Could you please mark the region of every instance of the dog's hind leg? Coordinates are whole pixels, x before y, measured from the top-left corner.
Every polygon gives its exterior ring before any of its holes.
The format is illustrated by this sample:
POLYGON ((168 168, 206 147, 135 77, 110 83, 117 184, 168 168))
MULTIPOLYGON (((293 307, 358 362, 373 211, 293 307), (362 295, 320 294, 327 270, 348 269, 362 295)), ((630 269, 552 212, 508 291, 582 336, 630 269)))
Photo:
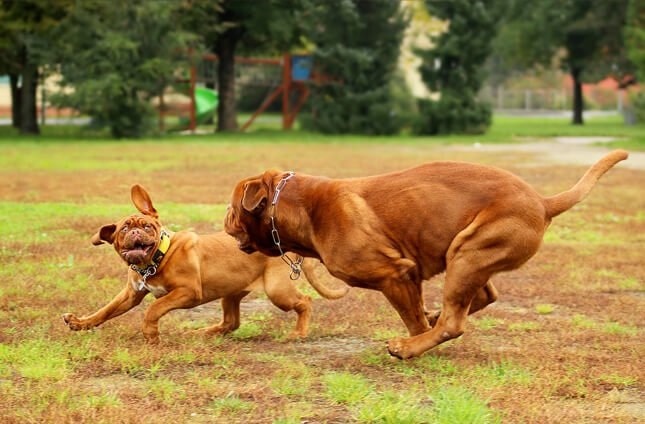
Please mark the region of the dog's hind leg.
MULTIPOLYGON (((469 315, 474 313, 484 308, 488 305, 495 302, 498 297, 498 291, 489 280, 485 286, 477 291, 471 303, 469 310, 469 315)), ((441 313, 441 310, 431 312, 426 312, 426 315, 431 326, 434 327, 441 313)))
POLYGON ((417 356, 445 341, 458 337, 463 334, 467 316, 472 302, 477 292, 483 288, 486 284, 488 276, 476 271, 472 271, 448 268, 444 290, 444 297, 442 310, 434 326, 430 331, 405 339, 400 338, 392 340, 388 343, 388 349, 391 355, 404 359, 417 356))
POLYGON ((285 274, 281 269, 277 272, 277 270, 267 269, 264 278, 264 288, 267 296, 272 303, 283 311, 295 311, 297 315, 296 325, 290 336, 296 338, 305 338, 308 334, 312 310, 312 302, 310 297, 299 292, 294 282, 284 282, 285 274))
POLYGON ((202 329, 203 333, 210 336, 215 335, 223 335, 231 332, 240 327, 240 303, 242 299, 250 293, 250 291, 242 291, 232 295, 226 296, 221 299, 221 305, 223 313, 221 323, 202 329))
POLYGON ((485 286, 477 291, 471 303, 469 310, 469 315, 474 313, 484 308, 490 304, 494 303, 498 297, 498 291, 489 280, 485 286))
POLYGON ((447 254, 446 282, 444 287, 443 308, 432 330, 420 335, 406 339, 395 339, 390 342, 388 348, 392 355, 403 359, 418 356, 441 343, 460 336, 464 332, 467 316, 481 309, 496 299, 497 292, 488 279, 495 273, 517 268, 531 257, 538 250, 541 240, 541 232, 516 217, 511 216, 503 220, 493 220, 486 222, 486 215, 483 214, 455 238, 447 254))

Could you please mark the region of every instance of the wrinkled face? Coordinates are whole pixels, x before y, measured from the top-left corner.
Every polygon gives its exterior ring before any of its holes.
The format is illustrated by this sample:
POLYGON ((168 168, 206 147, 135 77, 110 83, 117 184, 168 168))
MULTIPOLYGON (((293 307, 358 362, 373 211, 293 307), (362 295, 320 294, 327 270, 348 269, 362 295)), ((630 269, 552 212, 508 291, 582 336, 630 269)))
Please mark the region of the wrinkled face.
POLYGON ((152 257, 156 251, 159 243, 160 237, 161 226, 157 219, 144 215, 132 215, 123 219, 116 224, 110 224, 102 227, 99 231, 93 238, 93 244, 99 244, 106 242, 112 244, 117 252, 125 262, 131 265, 143 266, 152 263, 152 257))
POLYGON ((266 215, 268 193, 270 189, 271 179, 267 179, 265 173, 265 177, 261 176, 249 178, 238 183, 233 192, 232 198, 225 217, 224 224, 225 231, 237 240, 240 249, 246 253, 252 253, 258 251, 270 256, 278 256, 279 252, 271 237, 271 229, 270 220, 266 215))
POLYGON ((249 254, 255 252, 257 250, 250 240, 246 227, 239 219, 240 212, 239 208, 235 208, 230 204, 227 209, 227 213, 225 217, 224 228, 226 232, 237 240, 239 249, 249 254))

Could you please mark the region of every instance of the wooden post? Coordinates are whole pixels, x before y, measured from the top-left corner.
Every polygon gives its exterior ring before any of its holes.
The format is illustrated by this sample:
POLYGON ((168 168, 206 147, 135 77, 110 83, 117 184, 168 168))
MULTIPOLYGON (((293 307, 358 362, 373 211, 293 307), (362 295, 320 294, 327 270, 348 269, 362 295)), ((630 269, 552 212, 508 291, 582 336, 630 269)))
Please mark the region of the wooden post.
POLYGON ((165 103, 163 90, 160 94, 159 99, 159 111, 158 115, 159 123, 158 121, 159 126, 159 130, 162 134, 165 130, 165 103))
POLYGON ((290 98, 291 82, 292 76, 291 57, 289 53, 285 53, 283 57, 283 79, 282 84, 283 88, 282 95, 282 125, 283 129, 290 129, 291 126, 289 117, 290 113, 290 98))

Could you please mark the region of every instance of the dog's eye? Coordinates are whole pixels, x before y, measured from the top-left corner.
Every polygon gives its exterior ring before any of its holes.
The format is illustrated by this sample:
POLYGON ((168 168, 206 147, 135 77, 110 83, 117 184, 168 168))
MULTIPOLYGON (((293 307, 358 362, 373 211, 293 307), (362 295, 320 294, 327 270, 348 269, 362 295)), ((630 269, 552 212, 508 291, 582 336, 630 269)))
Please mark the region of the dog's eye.
POLYGON ((128 227, 127 226, 123 226, 125 227, 122 227, 121 232, 124 233, 128 231, 128 227))
POLYGON ((147 224, 144 226, 144 230, 146 231, 150 231, 152 228, 153 227, 149 224, 147 224))

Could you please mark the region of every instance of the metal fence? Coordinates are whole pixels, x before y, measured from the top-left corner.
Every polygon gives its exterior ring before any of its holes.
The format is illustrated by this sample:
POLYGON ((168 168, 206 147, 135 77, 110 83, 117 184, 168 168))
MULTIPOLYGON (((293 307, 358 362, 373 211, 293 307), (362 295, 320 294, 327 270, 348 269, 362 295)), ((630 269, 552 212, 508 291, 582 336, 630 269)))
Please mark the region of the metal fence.
MULTIPOLYGON (((509 89, 502 87, 486 87, 479 93, 479 98, 492 104, 494 109, 501 110, 525 110, 529 111, 542 110, 570 110, 572 102, 572 94, 569 90, 561 89, 509 89)), ((598 88, 584 92, 585 110, 615 110, 622 111, 625 98, 624 90, 614 90, 598 88)))

